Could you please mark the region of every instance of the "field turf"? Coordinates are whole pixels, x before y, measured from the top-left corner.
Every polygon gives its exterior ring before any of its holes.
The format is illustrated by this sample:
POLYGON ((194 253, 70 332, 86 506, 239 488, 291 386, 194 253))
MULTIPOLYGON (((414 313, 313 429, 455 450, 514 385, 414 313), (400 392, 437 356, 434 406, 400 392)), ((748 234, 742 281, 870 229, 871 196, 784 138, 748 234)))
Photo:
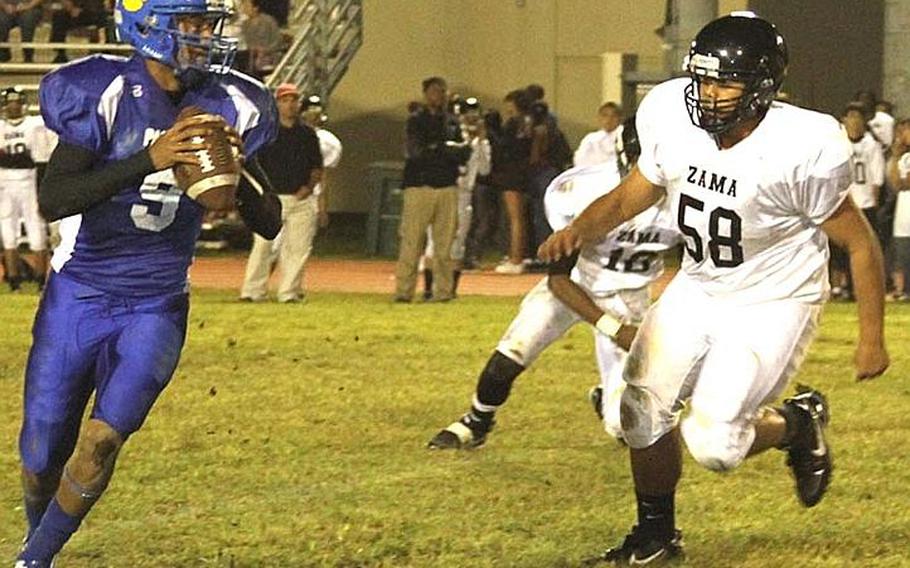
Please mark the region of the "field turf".
MULTIPOLYGON (((518 382, 485 448, 468 453, 432 453, 423 448, 431 435, 465 411, 478 373, 517 307, 519 298, 464 298, 446 305, 392 305, 384 295, 313 294, 305 305, 239 304, 229 292, 195 291, 186 349, 175 377, 142 430, 125 445, 112 486, 59 558, 58 567, 258 566, 399 567, 570 566, 620 540, 635 519, 626 451, 602 432, 586 398, 587 389, 597 380, 590 331, 580 326, 552 348, 518 382)), ((819 506, 808 511, 797 504, 782 452, 767 452, 726 476, 703 471, 688 457, 678 499, 678 519, 686 537, 687 565, 713 567, 910 566, 910 374, 908 370, 910 305, 888 305, 888 336, 893 365, 887 376, 866 385, 854 382, 851 364, 856 321, 854 305, 829 305, 820 332, 797 380, 823 389, 833 406, 829 435, 836 467, 831 491, 819 506)), ((0 300, 0 563, 11 565, 22 534, 17 445, 23 372, 36 296, 2 294, 0 300)))

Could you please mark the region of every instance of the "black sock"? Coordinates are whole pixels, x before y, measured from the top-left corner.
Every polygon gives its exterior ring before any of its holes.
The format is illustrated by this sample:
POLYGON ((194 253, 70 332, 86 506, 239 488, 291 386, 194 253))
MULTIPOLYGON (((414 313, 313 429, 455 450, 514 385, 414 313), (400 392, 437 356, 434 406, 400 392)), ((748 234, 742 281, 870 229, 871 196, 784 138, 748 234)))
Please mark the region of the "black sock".
POLYGON ((651 496, 640 494, 636 492, 639 530, 645 534, 659 540, 670 540, 674 537, 675 527, 675 492, 660 496, 651 496))
POLYGON ((430 269, 424 269, 423 273, 424 279, 424 298, 427 299, 431 298, 433 295, 433 271, 430 269))

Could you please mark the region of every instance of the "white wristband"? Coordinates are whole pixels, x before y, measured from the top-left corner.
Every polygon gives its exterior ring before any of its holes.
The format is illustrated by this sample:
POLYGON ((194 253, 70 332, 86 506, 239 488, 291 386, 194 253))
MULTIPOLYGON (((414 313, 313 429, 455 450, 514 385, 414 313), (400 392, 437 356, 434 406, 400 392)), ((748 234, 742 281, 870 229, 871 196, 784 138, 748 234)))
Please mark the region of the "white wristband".
POLYGON ((623 323, 607 313, 604 313, 596 322, 595 327, 598 331, 609 337, 614 337, 621 327, 623 323))

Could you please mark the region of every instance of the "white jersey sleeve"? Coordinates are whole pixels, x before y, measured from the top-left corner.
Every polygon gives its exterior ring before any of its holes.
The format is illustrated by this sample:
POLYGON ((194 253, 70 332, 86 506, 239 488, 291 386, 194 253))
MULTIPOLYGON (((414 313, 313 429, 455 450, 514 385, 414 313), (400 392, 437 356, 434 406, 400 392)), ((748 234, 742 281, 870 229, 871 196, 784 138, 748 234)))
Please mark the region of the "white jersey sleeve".
POLYGON ((821 125, 815 133, 818 140, 816 151, 810 154, 801 168, 797 169, 792 180, 792 195, 795 212, 810 220, 814 225, 819 225, 832 215, 847 196, 852 179, 851 165, 852 150, 845 132, 832 118, 826 127, 821 125))
POLYGON ((661 161, 662 147, 661 128, 667 126, 667 115, 675 116, 667 111, 675 106, 684 105, 681 86, 683 82, 688 83, 688 79, 676 79, 658 85, 651 89, 642 101, 636 114, 636 126, 642 151, 637 164, 639 170, 646 179, 656 185, 663 187, 668 186, 668 181, 664 173, 661 161))
POLYGON ((323 168, 333 168, 337 167, 341 159, 342 153, 342 145, 339 139, 332 132, 318 127, 316 131, 320 146, 320 150, 323 158, 323 168))

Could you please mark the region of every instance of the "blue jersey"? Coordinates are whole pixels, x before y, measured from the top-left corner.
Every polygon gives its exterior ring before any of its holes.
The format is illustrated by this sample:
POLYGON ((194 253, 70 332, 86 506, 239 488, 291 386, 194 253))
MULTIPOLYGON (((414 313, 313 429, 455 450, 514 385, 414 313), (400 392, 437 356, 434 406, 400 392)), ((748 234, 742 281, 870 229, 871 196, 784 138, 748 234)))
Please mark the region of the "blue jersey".
MULTIPOLYGON (((62 67, 44 77, 40 87, 40 108, 47 126, 59 135, 61 141, 88 149, 101 158, 97 167, 135 155, 173 125, 180 110, 191 105, 221 116, 242 134, 245 155, 250 156, 273 139, 277 130, 276 112, 273 98, 261 83, 236 72, 214 77, 200 87, 188 91, 176 105, 148 73, 144 59, 107 56, 92 56, 62 67)), ((171 169, 152 174, 80 214, 63 219, 60 226, 61 240, 50 263, 55 271, 109 293, 128 296, 144 296, 169 294, 187 289, 187 274, 205 210, 178 189, 171 169)))

